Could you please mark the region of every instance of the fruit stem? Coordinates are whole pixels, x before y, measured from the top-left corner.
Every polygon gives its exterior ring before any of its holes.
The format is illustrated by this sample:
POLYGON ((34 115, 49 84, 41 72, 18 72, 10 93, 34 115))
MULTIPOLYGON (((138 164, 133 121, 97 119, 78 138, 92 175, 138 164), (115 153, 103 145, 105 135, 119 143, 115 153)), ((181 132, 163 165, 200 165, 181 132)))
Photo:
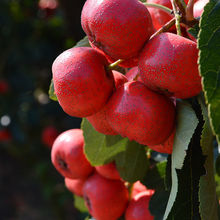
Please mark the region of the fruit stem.
POLYGON ((144 3, 145 6, 149 7, 156 8, 160 9, 169 14, 173 14, 173 11, 169 8, 159 4, 151 3, 144 3))
POLYGON ((181 32, 180 23, 181 17, 178 10, 177 11, 177 7, 175 3, 177 2, 175 0, 171 0, 171 2, 173 9, 175 17, 176 22, 175 23, 176 25, 177 35, 180 35, 181 37, 181 32))
POLYGON ((187 21, 193 21, 194 19, 193 10, 194 4, 194 0, 189 0, 189 1, 186 8, 186 16, 185 17, 187 21))
POLYGON ((167 32, 175 23, 175 19, 176 21, 175 17, 173 18, 162 27, 152 35, 151 35, 150 39, 151 39, 160 34, 164 32, 167 32))
POLYGON ((117 65, 124 61, 123 59, 119 59, 113 63, 111 63, 108 67, 109 70, 114 70, 117 65))
POLYGON ((175 0, 175 3, 178 7, 180 11, 182 16, 184 17, 186 13, 186 2, 185 4, 184 0, 175 0))

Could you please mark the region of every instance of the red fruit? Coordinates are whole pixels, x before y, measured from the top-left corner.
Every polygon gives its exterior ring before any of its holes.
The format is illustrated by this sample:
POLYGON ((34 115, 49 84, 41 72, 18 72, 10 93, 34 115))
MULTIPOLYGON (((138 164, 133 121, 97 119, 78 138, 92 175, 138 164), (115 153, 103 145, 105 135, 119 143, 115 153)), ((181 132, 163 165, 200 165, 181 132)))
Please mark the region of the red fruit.
POLYGON ((197 61, 198 57, 198 50, 195 42, 180 36, 170 33, 163 33, 153 38, 153 39, 148 42, 140 55, 139 65, 140 75, 145 85, 154 90, 158 92, 162 92, 168 95, 173 96, 184 99, 189 98, 198 94, 201 90, 201 78, 199 74, 197 61))
POLYGON ((83 196, 83 187, 86 180, 87 179, 73 179, 65 178, 65 185, 68 190, 74 194, 78 195, 79 196, 83 196))
POLYGON ((150 148, 155 151, 162 153, 172 154, 173 148, 174 139, 176 131, 176 129, 174 129, 174 130, 165 142, 161 144, 152 146, 147 146, 150 148))
POLYGON ((55 0, 40 0, 38 4, 39 8, 44 9, 56 9, 58 5, 58 2, 55 0))
MULTIPOLYGON (((157 30, 159 29, 172 19, 174 16, 162 10, 157 8, 147 7, 151 16, 154 28, 157 30)), ((147 0, 147 3, 150 3, 162 5, 168 8, 172 9, 172 5, 170 0, 147 0)), ((170 30, 170 31, 175 32, 176 30, 175 26, 174 24, 170 30)), ((188 1, 189 0, 185 0, 186 4, 188 1)))
POLYGON ((72 129, 64 132, 59 135, 55 141, 52 148, 51 155, 51 159, 53 164, 59 173, 65 177, 73 179, 84 178, 85 178, 92 173, 93 169, 93 168, 90 164, 86 158, 84 154, 84 140, 82 130, 78 129, 72 129))
POLYGON ((55 92, 57 96, 59 103, 63 109, 66 113, 72 116, 79 117, 86 117, 90 115, 94 114, 100 110, 105 105, 111 94, 113 90, 114 86, 114 82, 112 72, 107 69, 108 64, 106 58, 101 54, 94 49, 86 47, 72 48, 64 52, 56 58, 53 64, 52 68, 55 92))
MULTIPOLYGON (((131 198, 133 198, 138 194, 141 192, 146 191, 148 191, 147 190, 146 186, 145 186, 139 181, 138 181, 134 183, 132 189, 131 194, 131 198)), ((149 193, 151 191, 149 190, 148 190, 149 193)))
MULTIPOLYGON (((106 118, 106 112, 108 108, 108 104, 106 104, 99 112, 91 116, 87 117, 88 120, 98 132, 108 135, 117 135, 117 131, 116 133, 109 124, 106 118)), ((113 71, 113 75, 116 89, 117 88, 119 87, 123 84, 128 81, 126 77, 122 74, 116 71, 113 71)))
POLYGON ((5 129, 1 129, 3 130, 0 130, 0 142, 4 141, 8 141, 12 139, 12 136, 9 130, 5 129))
POLYGON ((94 0, 87 0, 83 8, 82 12, 81 21, 83 29, 88 36, 90 41, 96 47, 100 49, 113 60, 124 59, 129 59, 137 56, 139 52, 150 37, 154 30, 151 18, 149 13, 146 7, 140 1, 136 0, 104 0, 100 1, 94 0))
MULTIPOLYGON (((152 21, 155 28, 156 29, 158 30, 159 29, 169 21, 173 18, 173 15, 169 14, 164 11, 160 9, 149 7, 148 9, 152 18, 152 21)), ((168 8, 172 9, 172 5, 170 1, 171 0, 148 0, 147 3, 151 3, 158 4, 168 7, 168 8)))
POLYGON ((127 137, 131 140, 135 140, 137 142, 141 144, 148 145, 154 145, 162 143, 168 138, 172 131, 174 126, 175 116, 175 108, 172 102, 165 96, 154 92, 148 89, 143 83, 136 81, 126 83, 122 86, 114 93, 110 99, 108 104, 109 108, 107 112, 107 119, 112 128, 122 136, 127 137))
POLYGON ((49 127, 44 128, 42 134, 42 142, 49 147, 53 147, 52 146, 56 138, 59 134, 56 128, 52 126, 47 126, 49 127))
MULTIPOLYGON (((131 81, 135 79, 139 73, 139 71, 138 66, 131 68, 126 74, 127 79, 128 77, 128 81, 131 81)), ((141 79, 139 75, 137 79, 139 81, 141 81, 141 79)))
POLYGON ((8 92, 10 89, 8 82, 5 80, 0 80, 0 94, 4 94, 8 92))
POLYGON ((149 210, 149 203, 152 196, 154 192, 155 191, 151 190, 149 191, 144 191, 138 194, 131 200, 125 213, 125 219, 128 220, 153 220, 154 218, 151 214, 149 210))
POLYGON ((114 162, 111 162, 113 163, 109 163, 101 166, 96 166, 95 168, 98 173, 102 176, 106 178, 115 180, 119 180, 121 179, 118 171, 116 168, 116 166, 114 162))
POLYGON ((198 1, 194 4, 193 13, 195 18, 196 17, 201 17, 202 14, 204 10, 205 5, 210 1, 208 0, 200 0, 198 1))
POLYGON ((93 174, 95 175, 90 176, 85 183, 83 188, 83 192, 84 198, 90 214, 97 220, 115 220, 119 218, 124 212, 126 208, 128 200, 128 192, 123 182, 119 180, 113 180, 107 179, 103 177, 98 174, 93 174))

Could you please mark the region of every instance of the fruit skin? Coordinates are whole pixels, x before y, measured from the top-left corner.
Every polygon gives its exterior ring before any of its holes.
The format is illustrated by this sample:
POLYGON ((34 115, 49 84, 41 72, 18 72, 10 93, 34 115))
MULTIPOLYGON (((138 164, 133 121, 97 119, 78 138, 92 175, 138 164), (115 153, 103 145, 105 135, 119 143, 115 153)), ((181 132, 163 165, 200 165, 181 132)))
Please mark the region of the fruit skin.
POLYGON ((125 219, 128 220, 153 220, 154 218, 151 214, 149 210, 149 203, 152 196, 154 192, 152 190, 148 191, 144 191, 138 194, 131 200, 125 213, 125 219))
MULTIPOLYGON (((106 104, 100 111, 95 114, 91 116, 87 117, 88 120, 98 132, 108 135, 117 135, 118 133, 114 131, 110 125, 109 124, 106 118, 106 112, 108 108, 108 103, 106 103, 106 104)), ((123 84, 129 80, 122 74, 118 72, 113 70, 113 74, 115 85, 116 90, 118 88, 123 84)))
POLYGON ((110 0, 112 1, 104 0, 100 1, 94 0, 87 0, 83 8, 81 17, 81 21, 82 27, 86 34, 87 34, 90 41, 94 46, 100 49, 113 60, 124 59, 129 59, 137 56, 139 52, 150 37, 154 30, 151 18, 149 13, 147 9, 142 3, 137 0, 110 0))
MULTIPOLYGON (((135 79, 137 75, 138 73, 139 75, 139 71, 138 66, 136 66, 132 68, 124 75, 128 78, 128 81, 131 81, 135 79)), ((138 75, 137 81, 141 81, 140 75, 139 77, 138 75)))
POLYGON ((146 185, 145 187, 140 181, 136 181, 133 185, 131 193, 131 198, 133 198, 138 194, 141 192, 146 191, 147 191, 146 185))
POLYGON ((53 164, 57 170, 62 176, 73 179, 84 178, 85 178, 93 172, 93 168, 90 164, 86 158, 84 154, 84 142, 83 133, 81 129, 70 129, 60 134, 56 139, 53 145, 51 153, 51 159, 53 164))
POLYGON ((113 163, 109 163, 101 166, 96 166, 95 168, 97 172, 98 173, 102 176, 108 179, 119 180, 121 179, 118 171, 116 168, 116 166, 114 162, 111 162, 113 163))
POLYGON ((73 179, 65 178, 65 185, 68 190, 74 194, 76 194, 78 196, 82 197, 83 195, 83 187, 86 180, 87 179, 73 179))
POLYGON ((55 92, 57 96, 59 103, 65 112, 71 116, 80 117, 86 117, 90 115, 94 114, 100 110, 105 104, 109 98, 114 88, 114 82, 112 72, 109 70, 107 70, 108 63, 105 57, 94 49, 86 47, 80 47, 76 48, 72 48, 65 51, 57 57, 52 66, 53 77, 54 83, 55 92))
POLYGON ((170 136, 168 138, 164 143, 158 145, 148 146, 150 148, 155 151, 162 153, 172 154, 173 148, 174 139, 176 131, 176 129, 174 129, 170 136))
POLYGON ((56 138, 59 134, 59 133, 55 127, 53 126, 48 126, 44 128, 42 132, 42 142, 47 146, 51 148, 52 148, 52 146, 56 138))
POLYGON ((199 74, 197 61, 198 57, 198 50, 195 42, 180 36, 170 33, 162 33, 154 38, 148 42, 140 55, 139 66, 140 76, 144 83, 146 85, 151 89, 160 92, 164 93, 168 95, 183 99, 198 95, 202 88, 201 85, 201 78, 199 74))
POLYGON ((103 177, 96 173, 95 174, 89 177, 85 183, 83 189, 83 193, 87 208, 88 208, 90 214, 97 220, 115 220, 119 218, 124 212, 126 208, 128 200, 128 192, 123 182, 119 180, 113 180, 107 179, 103 177))
POLYGON ((194 17, 201 17, 202 13, 203 13, 205 5, 210 1, 208 0, 200 0, 196 2, 195 2, 193 10, 194 17))
MULTIPOLYGON (((173 18, 173 15, 167 13, 159 9, 150 7, 148 9, 151 15, 153 24, 156 30, 160 29, 163 25, 164 25, 170 20, 173 18)), ((171 9, 172 9, 172 6, 170 0, 148 0, 147 3, 151 3, 158 4, 165 6, 171 9)), ((173 26, 172 30, 175 29, 175 26, 173 26)))
POLYGON ((165 96, 161 94, 156 93, 147 88, 143 83, 136 81, 132 81, 126 83, 117 90, 112 96, 109 101, 109 108, 107 112, 107 119, 112 128, 122 136, 127 137, 132 140, 144 145, 154 145, 162 143, 168 138, 172 131, 174 127, 175 117, 175 108, 173 103, 165 96))

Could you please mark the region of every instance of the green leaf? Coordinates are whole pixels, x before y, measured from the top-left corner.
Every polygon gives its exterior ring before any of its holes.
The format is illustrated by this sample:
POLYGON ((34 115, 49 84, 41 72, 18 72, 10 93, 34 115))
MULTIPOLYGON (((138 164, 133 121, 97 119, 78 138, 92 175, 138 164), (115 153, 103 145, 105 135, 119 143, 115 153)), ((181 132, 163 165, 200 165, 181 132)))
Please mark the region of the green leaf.
POLYGON ((147 170, 149 166, 149 162, 146 155, 145 146, 139 144, 134 141, 128 141, 126 145, 126 150, 120 153, 116 156, 116 165, 121 177, 124 180, 132 183, 137 181, 143 179, 147 170))
POLYGON ((145 176, 143 181, 142 182, 148 189, 163 190, 165 189, 165 185, 166 171, 167 162, 165 161, 158 163, 152 166, 151 167, 147 172, 145 176))
POLYGON ((77 42, 75 46, 73 47, 91 47, 89 43, 88 37, 86 35, 84 38, 77 42))
POLYGON ((83 132, 85 144, 85 153, 87 158, 93 166, 97 166, 105 164, 110 162, 114 160, 116 155, 126 150, 126 146, 129 144, 129 140, 118 135, 114 136, 105 135, 98 132, 92 126, 87 119, 83 119, 81 126, 83 132))
POLYGON ((206 171, 206 175, 202 176, 200 179, 199 197, 200 207, 199 205, 200 210, 201 218, 207 220, 213 220, 218 219, 218 211, 217 202, 216 189, 216 185, 214 177, 214 173, 213 142, 213 135, 211 129, 210 122, 209 124, 208 112, 203 100, 201 96, 199 98, 199 103, 200 103, 205 123, 204 122, 203 129, 201 139, 201 146, 203 155, 206 156, 205 167, 206 171))
POLYGON ((206 101, 208 105, 208 112, 212 128, 214 133, 217 137, 218 143, 220 140, 220 110, 219 112, 220 106, 220 40, 219 42, 220 36, 220 0, 211 0, 206 6, 202 15, 200 25, 200 29, 198 43, 198 47, 200 51, 199 54, 199 68, 202 79, 203 88, 205 96, 206 101))
POLYGON ((164 213, 166 208, 169 197, 170 192, 169 191, 159 190, 160 191, 155 191, 155 192, 151 198, 149 205, 149 209, 153 216, 154 216, 154 220, 162 220, 163 218, 164 213))
POLYGON ((84 199, 83 198, 78 196, 74 194, 73 197, 74 195, 74 204, 75 208, 76 208, 81 212, 87 212, 88 214, 88 210, 86 206, 85 207, 84 199))
POLYGON ((200 28, 199 29, 199 24, 195 24, 192 28, 190 28, 187 30, 191 35, 197 39, 198 37, 199 32, 200 28))
POLYGON ((177 102, 177 121, 176 134, 174 138, 174 142, 173 151, 171 158, 171 162, 172 166, 171 168, 172 178, 172 184, 171 191, 164 218, 165 219, 167 218, 173 206, 177 196, 178 188, 178 179, 177 170, 181 170, 183 166, 184 160, 186 156, 186 151, 188 148, 188 146, 195 130, 198 124, 198 120, 193 109, 192 108, 188 103, 184 102, 177 102))
POLYGON ((49 95, 49 98, 54 101, 58 101, 57 97, 54 90, 54 85, 53 80, 52 78, 51 83, 49 89, 49 93, 48 91, 49 95))

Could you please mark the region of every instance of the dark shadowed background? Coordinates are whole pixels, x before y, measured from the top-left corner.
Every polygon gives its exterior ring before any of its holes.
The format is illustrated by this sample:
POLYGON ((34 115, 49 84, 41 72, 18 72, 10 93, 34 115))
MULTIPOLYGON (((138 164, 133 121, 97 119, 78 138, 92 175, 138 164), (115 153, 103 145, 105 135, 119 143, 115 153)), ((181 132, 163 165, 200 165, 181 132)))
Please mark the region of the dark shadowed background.
POLYGON ((73 198, 70 192, 68 192, 64 186, 63 178, 59 175, 51 164, 50 155, 51 136, 55 132, 59 133, 68 129, 80 127, 80 119, 70 117, 63 112, 57 102, 51 101, 48 97, 48 90, 51 79, 51 66, 54 59, 64 50, 71 47, 85 35, 81 28, 80 21, 81 10, 85 1, 83 0, 59 0, 58 4, 53 0, 41 0, 40 3, 36 0, 0 0, 0 47, 0 219, 5 220, 19 220, 64 219, 79 220, 85 218, 73 206, 73 198))

